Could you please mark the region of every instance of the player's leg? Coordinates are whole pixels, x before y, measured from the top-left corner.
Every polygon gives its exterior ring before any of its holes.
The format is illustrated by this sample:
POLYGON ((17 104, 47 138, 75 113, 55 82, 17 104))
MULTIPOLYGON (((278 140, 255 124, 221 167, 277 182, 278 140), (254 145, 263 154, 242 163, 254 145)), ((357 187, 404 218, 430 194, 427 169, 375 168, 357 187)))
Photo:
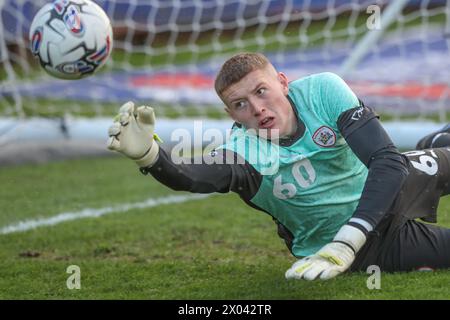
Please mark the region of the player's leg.
POLYGON ((402 190, 401 194, 395 202, 391 212, 393 217, 384 234, 385 239, 378 260, 383 271, 410 271, 425 267, 434 268, 450 268, 450 229, 413 220, 418 217, 430 222, 436 222, 437 218, 436 213, 440 197, 449 193, 450 177, 450 151, 446 148, 438 148, 415 151, 406 153, 411 163, 410 174, 402 190))
POLYGON ((439 227, 426 225, 414 221, 417 217, 428 222, 437 222, 437 208, 441 196, 449 193, 450 169, 450 151, 445 148, 412 151, 405 154, 410 162, 409 175, 397 197, 390 209, 376 228, 369 233, 367 243, 360 251, 351 270, 364 272, 369 265, 378 265, 383 271, 400 271, 411 270, 412 266, 428 263, 434 267, 446 267, 445 261, 450 262, 450 230, 439 227), (423 252, 429 252, 425 256, 423 252), (412 256, 404 256, 410 253, 412 256))
POLYGON ((383 266, 379 267, 385 271, 410 271, 419 270, 423 268, 439 269, 450 268, 450 229, 424 223, 413 220, 409 220, 400 227, 390 246, 383 255, 383 266))
POLYGON ((365 272, 369 266, 376 265, 384 272, 409 271, 419 270, 423 268, 440 269, 445 269, 450 268, 450 229, 413 220, 408 218, 401 214, 389 213, 375 230, 369 234, 366 244, 358 254, 353 265, 351 267, 351 271, 361 271, 365 272))
POLYGON ((442 128, 441 129, 426 136, 419 140, 419 141, 416 146, 416 149, 419 150, 431 148, 450 147, 450 124, 448 124, 442 128))

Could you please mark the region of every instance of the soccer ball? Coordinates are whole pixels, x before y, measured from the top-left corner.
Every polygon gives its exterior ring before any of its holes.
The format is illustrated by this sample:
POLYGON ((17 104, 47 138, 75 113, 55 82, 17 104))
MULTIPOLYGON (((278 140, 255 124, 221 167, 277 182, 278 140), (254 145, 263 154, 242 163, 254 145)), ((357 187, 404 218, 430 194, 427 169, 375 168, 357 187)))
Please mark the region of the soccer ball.
POLYGON ((111 53, 113 42, 111 22, 101 7, 89 0, 57 0, 43 6, 34 17, 30 28, 29 37, 32 54, 38 58, 41 65, 50 75, 63 79, 80 79, 92 75, 104 65, 111 53))

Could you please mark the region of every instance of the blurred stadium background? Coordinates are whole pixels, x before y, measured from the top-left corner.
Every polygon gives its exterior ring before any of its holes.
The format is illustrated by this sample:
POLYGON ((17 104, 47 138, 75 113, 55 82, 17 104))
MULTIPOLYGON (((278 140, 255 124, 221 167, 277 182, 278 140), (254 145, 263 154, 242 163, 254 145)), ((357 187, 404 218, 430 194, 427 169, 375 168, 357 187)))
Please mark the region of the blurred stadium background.
MULTIPOLYGON (((47 146, 67 146, 78 141, 105 141, 108 121, 121 104, 129 100, 155 106, 159 118, 179 118, 178 122, 159 120, 157 129, 167 141, 173 128, 191 126, 191 121, 185 122, 184 118, 224 119, 221 102, 215 95, 212 84, 214 76, 224 59, 239 51, 258 51, 267 54, 279 69, 285 71, 291 79, 317 72, 330 71, 340 74, 364 102, 383 115, 383 120, 406 120, 421 121, 407 126, 385 123, 400 147, 413 147, 416 139, 447 121, 450 104, 450 43, 449 0, 399 0, 395 1, 375 0, 259 0, 237 1, 210 0, 144 1, 103 0, 96 2, 103 7, 110 18, 114 29, 114 50, 106 68, 96 76, 78 81, 66 81, 50 78, 39 67, 30 54, 28 38, 29 25, 35 13, 47 0, 5 0, 0 3, 0 145, 16 149, 18 144, 33 140, 33 145, 47 141, 47 146), (370 30, 368 24, 373 12, 367 9, 374 4, 380 8, 383 17, 381 28, 370 30), (391 18, 387 17, 389 10, 393 11, 391 18)), ((206 127, 228 128, 231 122, 226 121, 204 122, 206 127)))

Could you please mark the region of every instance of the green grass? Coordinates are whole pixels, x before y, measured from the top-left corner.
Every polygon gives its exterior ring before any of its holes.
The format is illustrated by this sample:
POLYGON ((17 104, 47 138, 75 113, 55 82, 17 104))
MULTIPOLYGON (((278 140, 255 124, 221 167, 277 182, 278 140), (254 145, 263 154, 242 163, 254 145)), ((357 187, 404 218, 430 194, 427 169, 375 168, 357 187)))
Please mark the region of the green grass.
MULTIPOLYGON (((382 274, 380 290, 369 290, 366 285, 368 274, 363 273, 347 274, 328 281, 285 281, 284 272, 295 260, 288 252, 282 240, 278 238, 274 224, 269 216, 249 208, 234 194, 212 196, 206 199, 106 215, 99 218, 81 219, 19 233, 0 235, 0 299, 449 299, 450 271, 422 272, 382 274), (67 268, 71 265, 78 265, 81 270, 81 290, 70 290, 66 288, 67 268)), ((28 219, 53 216, 59 213, 137 202, 175 193, 151 178, 140 174, 134 163, 122 157, 113 157, 49 163, 49 164, 0 168, 2 187, 0 191, 0 227, 28 219)), ((450 226, 450 200, 443 198, 440 207, 440 224, 450 226)))

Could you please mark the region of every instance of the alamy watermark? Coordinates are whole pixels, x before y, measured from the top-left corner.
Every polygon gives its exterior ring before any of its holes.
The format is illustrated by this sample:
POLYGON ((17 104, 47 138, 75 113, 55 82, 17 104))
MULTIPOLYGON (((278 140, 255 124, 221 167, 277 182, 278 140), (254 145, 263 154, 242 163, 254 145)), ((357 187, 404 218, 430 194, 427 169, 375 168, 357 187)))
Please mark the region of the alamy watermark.
POLYGON ((226 130, 225 134, 219 129, 211 128, 204 130, 202 121, 194 121, 194 130, 192 131, 182 128, 174 130, 171 135, 171 142, 176 143, 172 149, 170 156, 173 163, 178 164, 245 164, 246 161, 250 164, 258 167, 262 175, 271 175, 277 173, 279 166, 279 129, 238 129, 232 134, 232 129, 226 130), (215 147, 224 145, 235 152, 226 152, 225 150, 218 156, 220 149, 214 149, 215 147), (200 155, 195 156, 195 150, 203 150, 200 155))
POLYGON ((366 271, 369 274, 371 274, 368 278, 366 282, 367 288, 370 290, 377 289, 377 290, 381 289, 381 271, 379 266, 377 265, 369 265, 366 271))
POLYGON ((66 272, 66 273, 71 274, 67 279, 66 281, 66 285, 69 290, 77 289, 81 289, 81 270, 79 266, 75 265, 71 265, 67 267, 66 272))
POLYGON ((369 30, 380 30, 381 28, 381 10, 380 6, 376 5, 371 5, 367 7, 366 12, 366 13, 370 14, 366 22, 366 25, 369 30))

